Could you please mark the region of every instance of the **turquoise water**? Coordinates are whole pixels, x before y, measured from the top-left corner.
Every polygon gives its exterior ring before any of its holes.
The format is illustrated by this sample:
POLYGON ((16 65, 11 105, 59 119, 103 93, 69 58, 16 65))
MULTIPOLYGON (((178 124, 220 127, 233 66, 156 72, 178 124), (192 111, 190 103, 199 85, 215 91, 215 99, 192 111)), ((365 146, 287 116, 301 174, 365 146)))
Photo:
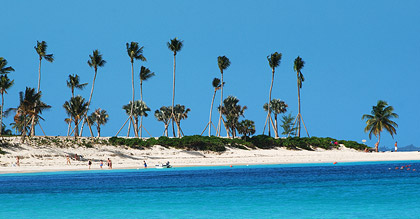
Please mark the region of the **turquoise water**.
POLYGON ((158 170, 154 169, 70 172, 22 174, 6 174, 0 176, 0 218, 420 218, 420 163, 415 161, 393 162, 320 164, 250 166, 178 168, 158 170), (410 170, 394 168, 403 166, 410 165, 410 170), (413 167, 419 171, 412 171, 413 167))

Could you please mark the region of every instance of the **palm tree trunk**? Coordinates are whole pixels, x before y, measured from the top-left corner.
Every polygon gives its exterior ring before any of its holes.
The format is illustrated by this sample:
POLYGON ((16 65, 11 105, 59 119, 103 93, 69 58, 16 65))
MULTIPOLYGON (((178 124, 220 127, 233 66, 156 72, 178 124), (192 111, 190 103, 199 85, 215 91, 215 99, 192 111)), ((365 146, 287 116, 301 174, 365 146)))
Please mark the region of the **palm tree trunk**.
MULTIPOLYGON (((97 69, 95 67, 95 72, 92 85, 89 101, 88 101, 86 113, 85 112, 84 117, 86 117, 89 110, 90 105, 93 93, 96 77, 97 73, 97 69)), ((78 135, 82 136, 84 124, 84 120, 82 123, 82 125, 80 130, 80 134, 78 135)), ((88 119, 87 121, 88 125, 90 126, 88 119)), ((85 118, 82 119, 85 120, 85 118)))
POLYGON ((39 57, 39 76, 38 83, 37 92, 41 91, 40 90, 40 86, 41 76, 41 63, 42 57, 39 57))
POLYGON ((99 123, 97 126, 97 130, 98 134, 97 136, 99 139, 101 131, 99 123))
POLYGON ((140 138, 142 138, 142 131, 143 127, 142 126, 143 116, 141 116, 140 123, 140 128, 139 126, 140 132, 140 138))
POLYGON ((209 120, 209 138, 211 135, 211 125, 212 119, 211 121, 212 117, 212 110, 213 106, 216 93, 217 89, 216 91, 216 87, 215 89, 212 100, 211 105, 209 120))
POLYGON ((180 122, 176 122, 177 128, 177 132, 178 138, 181 138, 180 126, 180 122))
MULTIPOLYGON (((268 133, 270 137, 271 135, 270 123, 271 119, 271 106, 270 108, 271 98, 272 90, 274 79, 274 75, 275 71, 273 67, 272 70, 272 77, 270 89, 269 94, 268 111, 268 119, 269 117, 268 126, 268 133)), ((277 135, 276 130, 274 130, 276 135, 277 135)))
POLYGON ((2 121, 3 115, 4 99, 3 92, 1 93, 2 97, 1 111, 0 120, 0 136, 2 135, 2 131, 3 125, 2 121))
MULTIPOLYGON (((131 105, 130 116, 133 116, 133 111, 135 96, 134 80, 134 70, 133 61, 131 61, 132 77, 132 103, 131 105)), ((136 129, 136 127, 134 127, 135 137, 138 137, 138 133, 136 129)))
POLYGON ((378 151, 378 149, 380 141, 381 133, 379 132, 378 136, 378 140, 376 146, 375 144, 375 149, 377 153, 378 151))
MULTIPOLYGON (((142 138, 142 130, 143 128, 142 123, 143 119, 143 115, 141 115, 140 123, 140 127, 137 129, 140 129, 140 138, 142 138)), ((143 102, 142 86, 142 81, 141 79, 140 84, 141 102, 143 102)))
POLYGON ((275 131, 274 129, 275 133, 275 137, 278 138, 279 138, 278 131, 278 125, 277 118, 277 114, 274 114, 275 126, 275 131))
POLYGON ((173 89, 172 106, 172 120, 173 136, 175 137, 174 120, 174 106, 175 90, 175 76, 176 60, 176 55, 174 52, 174 56, 173 71, 173 89))
POLYGON ((168 128, 169 124, 165 123, 164 126, 165 124, 165 129, 164 134, 167 138, 168 136, 168 128))
POLYGON ((222 115, 221 108, 223 104, 223 89, 224 85, 223 80, 223 70, 221 70, 221 97, 220 104, 219 115, 218 128, 218 132, 217 137, 220 137, 221 131, 221 123, 222 115))
POLYGON ((78 120, 79 117, 78 115, 77 118, 78 116, 77 120, 75 117, 75 121, 73 122, 75 122, 74 137, 77 138, 79 134, 79 119, 78 120))
POLYGON ((298 79, 297 83, 298 91, 298 125, 297 123, 298 127, 298 136, 300 139, 301 125, 301 110, 300 97, 300 93, 299 78, 299 72, 297 73, 298 79))

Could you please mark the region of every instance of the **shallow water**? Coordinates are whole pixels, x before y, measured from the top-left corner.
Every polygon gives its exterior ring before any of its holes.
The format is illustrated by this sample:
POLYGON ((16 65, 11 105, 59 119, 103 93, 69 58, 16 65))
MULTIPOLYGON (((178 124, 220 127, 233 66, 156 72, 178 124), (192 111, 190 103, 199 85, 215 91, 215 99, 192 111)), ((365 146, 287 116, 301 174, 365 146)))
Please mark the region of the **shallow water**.
POLYGON ((420 199, 420 162, 403 161, 405 162, 389 162, 322 164, 279 165, 257 166, 210 167, 179 168, 158 170, 154 169, 43 173, 21 174, 6 174, 0 176, 0 218, 30 218, 34 217, 51 218, 165 218, 419 218, 420 208, 417 203, 420 199), (410 170, 394 168, 411 164, 410 170), (413 167, 419 171, 412 171, 413 167))

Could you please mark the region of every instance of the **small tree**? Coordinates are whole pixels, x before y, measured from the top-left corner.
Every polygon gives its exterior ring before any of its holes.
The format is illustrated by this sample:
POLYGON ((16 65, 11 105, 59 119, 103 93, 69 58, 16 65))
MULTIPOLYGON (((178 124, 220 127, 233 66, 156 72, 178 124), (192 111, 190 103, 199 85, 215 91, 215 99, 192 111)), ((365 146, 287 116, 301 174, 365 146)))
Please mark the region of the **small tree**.
POLYGON ((282 121, 281 119, 282 124, 281 127, 283 128, 283 132, 280 134, 287 135, 295 135, 296 133, 297 128, 295 127, 293 127, 293 122, 295 118, 290 114, 286 115, 288 116, 284 115, 282 117, 282 121))
POLYGON ((168 130, 169 122, 171 121, 172 115, 172 111, 171 106, 167 107, 166 106, 162 106, 160 109, 155 111, 154 114, 155 118, 159 121, 163 122, 164 124, 164 134, 167 138, 168 136, 168 130))
POLYGON ((245 140, 249 138, 249 136, 255 134, 255 126, 254 121, 248 120, 243 120, 239 123, 238 128, 238 133, 243 135, 243 137, 245 140))
POLYGON ((98 133, 97 137, 100 137, 101 131, 100 125, 105 125, 108 121, 109 120, 109 116, 105 109, 103 110, 99 108, 92 112, 92 114, 87 118, 90 120, 91 124, 95 125, 97 127, 97 131, 98 133))

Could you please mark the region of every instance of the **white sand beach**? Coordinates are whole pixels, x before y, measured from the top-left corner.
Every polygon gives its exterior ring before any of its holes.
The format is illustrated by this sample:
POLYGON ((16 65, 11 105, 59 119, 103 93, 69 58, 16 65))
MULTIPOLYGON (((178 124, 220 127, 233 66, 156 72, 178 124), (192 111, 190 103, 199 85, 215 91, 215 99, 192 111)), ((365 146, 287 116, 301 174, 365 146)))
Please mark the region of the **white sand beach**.
POLYGON ((189 151, 171 148, 167 148, 157 145, 150 148, 141 150, 122 146, 100 145, 94 145, 90 148, 84 147, 62 147, 51 145, 36 145, 28 143, 20 144, 20 138, 9 138, 8 141, 13 142, 14 146, 2 147, 5 154, 0 155, 0 174, 5 173, 39 172, 50 171, 88 170, 88 160, 92 160, 92 164, 91 169, 96 170, 100 169, 100 160, 103 160, 104 164, 103 169, 107 171, 106 161, 109 157, 113 164, 113 169, 128 169, 143 168, 143 161, 147 162, 149 168, 154 168, 157 164, 169 162, 175 167, 188 166, 207 166, 277 164, 302 163, 321 163, 371 161, 420 160, 420 152, 389 152, 369 153, 358 151, 341 146, 340 149, 327 150, 321 149, 316 149, 315 151, 297 150, 290 150, 281 148, 266 150, 259 149, 247 150, 235 148, 228 148, 225 152, 221 153, 202 151, 189 151), (66 155, 71 156, 70 165, 66 164, 66 155), (19 156, 20 167, 16 165, 16 157, 19 156), (79 160, 74 159, 75 154, 82 158, 79 160))

